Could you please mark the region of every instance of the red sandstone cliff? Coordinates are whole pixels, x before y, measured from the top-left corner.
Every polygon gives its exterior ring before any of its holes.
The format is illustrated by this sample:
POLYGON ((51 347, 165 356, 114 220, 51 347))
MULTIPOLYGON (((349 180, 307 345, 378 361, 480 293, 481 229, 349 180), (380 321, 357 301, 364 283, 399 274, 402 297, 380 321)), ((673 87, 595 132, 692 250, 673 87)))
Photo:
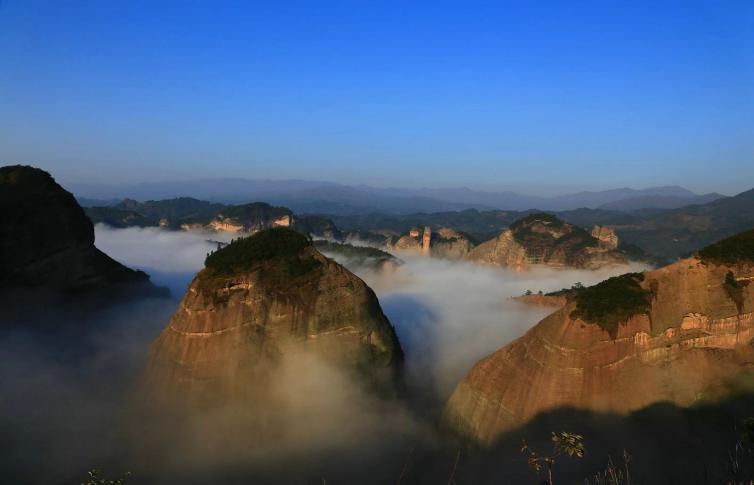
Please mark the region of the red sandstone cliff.
MULTIPOLYGON (((548 214, 533 214, 515 222, 498 236, 475 247, 468 252, 466 259, 479 263, 500 266, 511 267, 520 271, 532 265, 545 265, 555 267, 570 267, 594 269, 608 265, 625 264, 627 260, 624 254, 617 250, 617 237, 615 241, 616 247, 605 243, 600 239, 580 228, 562 221, 548 214)), ((608 238, 607 231, 598 232, 598 236, 608 238)))
POLYGON ((541 412, 565 406, 588 410, 626 413, 659 401, 667 400, 683 406, 691 404, 712 386, 739 373, 754 363, 751 341, 754 336, 754 285, 748 283, 754 276, 754 264, 750 261, 732 265, 706 262, 694 257, 648 273, 638 284, 648 297, 647 311, 635 314, 613 328, 583 319, 577 310, 578 302, 575 298, 539 323, 523 336, 478 362, 457 387, 446 406, 444 419, 447 424, 481 442, 491 443, 503 432, 525 422, 541 412), (733 295, 725 283, 731 284, 731 276, 735 276, 738 295, 733 295))
POLYGON ((197 274, 167 326, 153 344, 146 374, 147 386, 153 396, 200 404, 225 403, 237 401, 252 402, 264 395, 270 373, 288 356, 304 350, 349 371, 360 372, 379 379, 390 379, 402 360, 402 352, 393 328, 383 313, 374 292, 360 279, 343 267, 319 253, 304 236, 287 229, 272 229, 234 242, 216 253, 217 259, 208 258, 208 266, 197 274))

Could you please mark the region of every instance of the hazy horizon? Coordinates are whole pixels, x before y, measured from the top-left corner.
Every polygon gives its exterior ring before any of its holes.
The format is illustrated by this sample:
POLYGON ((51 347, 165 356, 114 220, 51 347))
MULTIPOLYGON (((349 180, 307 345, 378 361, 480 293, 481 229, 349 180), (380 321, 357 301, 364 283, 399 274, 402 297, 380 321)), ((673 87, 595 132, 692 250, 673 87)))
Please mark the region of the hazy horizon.
MULTIPOLYGON (((361 187, 385 190, 468 190, 476 192, 487 192, 494 193, 511 192, 522 195, 546 198, 575 194, 581 192, 600 192, 614 190, 645 190, 661 188, 680 188, 688 190, 698 195, 717 193, 724 196, 733 196, 737 194, 754 188, 754 180, 747 186, 742 184, 743 189, 732 192, 722 192, 717 190, 697 189, 678 183, 664 183, 637 185, 606 184, 593 186, 587 185, 537 184, 533 183, 516 185, 507 184, 495 185, 481 183, 477 184, 455 184, 451 183, 430 185, 424 184, 411 185, 407 184, 377 184, 364 181, 352 183, 332 180, 294 177, 288 178, 250 177, 237 176, 160 178, 151 180, 147 179, 123 182, 118 181, 102 182, 84 182, 76 180, 68 180, 57 177, 55 173, 41 165, 17 163, 21 165, 29 165, 44 169, 52 174, 61 185, 75 188, 96 187, 103 187, 122 188, 153 184, 210 182, 226 180, 257 182, 285 183, 330 184, 357 188, 361 187)), ((9 162, 2 165, 11 165, 9 162)))

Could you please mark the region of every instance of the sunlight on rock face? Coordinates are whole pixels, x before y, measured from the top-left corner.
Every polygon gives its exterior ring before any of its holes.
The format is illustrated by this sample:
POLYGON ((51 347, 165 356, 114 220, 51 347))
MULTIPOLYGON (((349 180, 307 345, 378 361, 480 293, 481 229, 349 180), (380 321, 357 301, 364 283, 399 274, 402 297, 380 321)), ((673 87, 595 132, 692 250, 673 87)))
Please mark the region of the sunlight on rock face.
MULTIPOLYGON (((521 272, 446 260, 401 254, 404 264, 381 270, 357 265, 352 261, 340 261, 375 290, 383 310, 395 328, 405 353, 406 385, 409 393, 421 401, 428 416, 438 412, 456 385, 479 359, 522 335, 552 310, 528 305, 512 299, 528 290, 550 292, 579 283, 589 285, 616 274, 645 269, 637 265, 606 268, 598 271, 539 268, 521 272)), ((257 429, 259 416, 222 411, 193 421, 181 446, 183 453, 197 457, 205 456, 211 443, 223 443, 230 463, 282 459, 290 453, 299 453, 311 446, 321 449, 352 449, 355 441, 368 449, 377 449, 402 436, 433 436, 429 422, 416 418, 405 404, 378 400, 364 390, 362 384, 341 369, 308 360, 303 356, 292 356, 275 380, 275 405, 262 415, 273 436, 262 445, 248 436, 263 436, 256 431, 230 439, 232 433, 221 430, 257 429), (312 402, 312 395, 327 396, 327 401, 312 402)), ((215 235, 164 231, 157 229, 115 229, 97 226, 97 243, 112 256, 128 265, 144 269, 157 268, 152 277, 157 281, 177 276, 184 288, 202 266, 207 252, 215 247, 209 240, 215 235)))
MULTIPOLYGON (((476 361, 518 337, 549 313, 552 309, 531 307, 510 299, 528 290, 548 292, 571 286, 578 281, 588 286, 614 275, 646 269, 644 265, 614 266, 595 271, 540 268, 519 272, 467 263, 400 254, 405 264, 390 271, 377 271, 364 267, 350 265, 348 260, 341 261, 375 290, 385 313, 395 327, 406 353, 408 375, 431 389, 438 399, 443 400, 476 361)), ((182 273, 186 284, 202 266, 206 253, 217 247, 211 241, 219 235, 168 231, 155 228, 114 229, 101 225, 96 225, 96 244, 114 258, 130 266, 156 271, 155 279, 160 282, 161 273, 182 273)))
MULTIPOLYGON (((443 399, 476 361, 521 335, 552 310, 544 308, 531 307, 510 299, 528 290, 548 292, 571 286, 577 282, 590 285, 617 274, 646 269, 644 265, 614 266, 595 271, 540 268, 519 272, 499 268, 400 254, 405 264, 390 271, 374 271, 368 268, 350 265, 348 260, 341 261, 374 289, 386 314, 395 327, 405 351, 409 378, 413 377, 431 387, 437 398, 443 399)), ((158 284, 162 273, 185 273, 186 284, 202 266, 206 254, 217 246, 211 242, 222 235, 167 231, 155 228, 114 229, 101 225, 96 225, 96 245, 115 258, 130 266, 154 271, 158 284)))

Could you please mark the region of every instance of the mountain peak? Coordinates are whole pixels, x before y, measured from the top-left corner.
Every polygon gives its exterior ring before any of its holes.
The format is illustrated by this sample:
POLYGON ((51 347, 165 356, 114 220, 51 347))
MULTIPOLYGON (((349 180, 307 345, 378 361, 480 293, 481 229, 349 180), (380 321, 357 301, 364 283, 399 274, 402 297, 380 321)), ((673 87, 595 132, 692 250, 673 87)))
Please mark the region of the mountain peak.
POLYGON ((296 231, 282 227, 278 227, 260 231, 247 237, 236 239, 226 246, 208 255, 205 261, 205 267, 212 275, 230 275, 249 271, 261 262, 282 262, 293 265, 296 260, 310 259, 311 255, 306 250, 312 246, 311 241, 308 237, 296 231))
POLYGON ((0 227, 0 286, 26 288, 40 287, 64 291, 101 290, 115 285, 139 283, 147 290, 158 290, 149 284, 149 278, 145 273, 132 270, 113 260, 94 246, 94 227, 73 196, 59 185, 50 174, 40 169, 28 166, 16 165, 0 167, 0 219, 3 223, 0 227))
POLYGON ((206 266, 193 281, 168 325, 154 344, 147 377, 148 389, 154 399, 181 406, 224 404, 240 401, 245 407, 258 409, 270 396, 270 381, 284 362, 297 356, 308 354, 351 371, 358 371, 383 384, 392 385, 403 356, 395 331, 385 316, 373 291, 360 279, 341 265, 318 252, 307 237, 287 228, 272 228, 237 240, 207 257, 206 266))

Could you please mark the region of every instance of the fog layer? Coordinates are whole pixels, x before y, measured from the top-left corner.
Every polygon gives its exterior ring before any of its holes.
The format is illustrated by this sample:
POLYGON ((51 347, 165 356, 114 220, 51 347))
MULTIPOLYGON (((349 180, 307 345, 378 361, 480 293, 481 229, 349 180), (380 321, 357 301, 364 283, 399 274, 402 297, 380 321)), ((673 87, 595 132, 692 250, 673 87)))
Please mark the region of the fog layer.
POLYGON ((646 267, 639 264, 607 268, 597 271, 538 268, 529 271, 517 272, 497 267, 487 267, 465 262, 456 262, 397 253, 406 263, 392 272, 383 274, 357 267, 351 269, 364 279, 376 291, 384 311, 395 327, 406 353, 409 376, 426 385, 428 381, 433 385, 437 398, 443 401, 475 362, 521 335, 554 309, 534 307, 512 299, 528 290, 549 292, 569 287, 578 282, 588 286, 611 276, 631 271, 641 271, 646 267))
POLYGON ((271 483, 331 480, 335 483, 384 483, 394 481, 411 450, 441 448, 435 422, 446 397, 475 361, 517 337, 548 313, 547 309, 529 307, 510 299, 528 289, 549 291, 571 286, 575 282, 589 284, 630 268, 615 268, 601 272, 537 270, 522 273, 399 254, 406 263, 386 273, 358 266, 349 268, 375 289, 386 314, 395 327, 406 355, 406 400, 377 398, 347 370, 330 366, 309 355, 290 356, 278 372, 269 391, 271 399, 261 415, 231 407, 192 417, 175 429, 156 416, 135 417, 130 404, 140 400, 137 386, 151 341, 163 329, 195 272, 202 267, 205 254, 216 247, 217 235, 169 232, 154 228, 113 229, 99 224, 96 228, 96 245, 121 263, 149 272, 156 284, 171 287, 173 299, 147 301, 115 307, 91 316, 88 326, 61 316, 55 324, 68 331, 72 344, 86 350, 75 359, 27 331, 4 332, 0 341, 2 396, 0 400, 0 426, 4 431, 1 444, 15 450, 0 461, 0 469, 19 483, 80 483, 87 468, 98 467, 117 473, 132 469, 141 483, 201 483, 219 472, 242 482, 271 483))

